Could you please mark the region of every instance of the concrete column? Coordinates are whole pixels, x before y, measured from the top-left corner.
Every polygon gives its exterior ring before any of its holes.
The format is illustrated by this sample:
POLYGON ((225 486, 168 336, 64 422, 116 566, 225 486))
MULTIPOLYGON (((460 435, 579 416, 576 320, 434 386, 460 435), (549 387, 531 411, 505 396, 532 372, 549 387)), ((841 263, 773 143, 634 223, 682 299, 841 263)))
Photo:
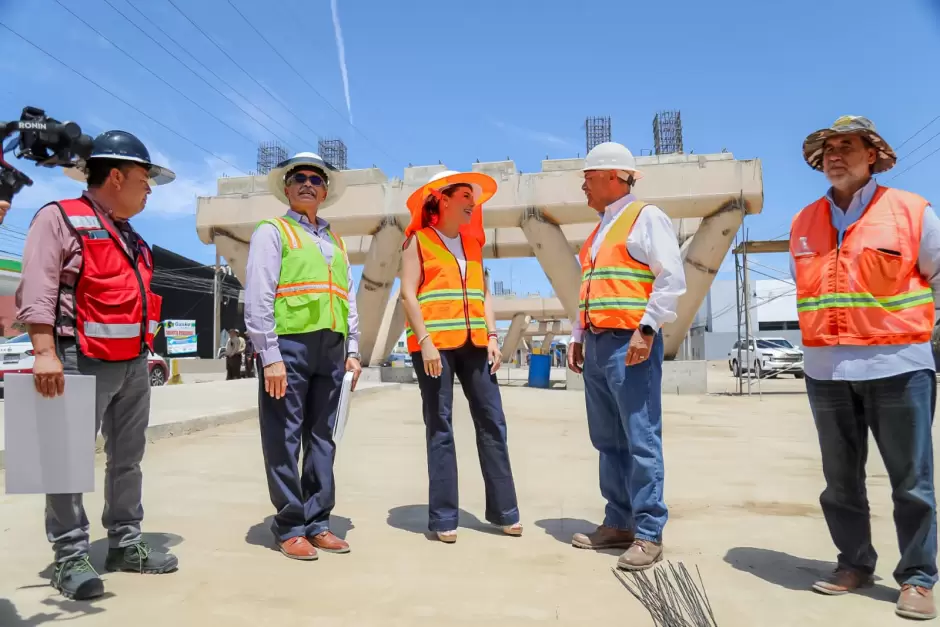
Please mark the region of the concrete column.
POLYGON ((406 320, 405 315, 404 308, 400 300, 396 295, 393 301, 390 301, 389 305, 394 306, 393 313, 388 325, 386 338, 384 344, 384 348, 381 359, 386 359, 393 351, 398 341, 405 329, 405 324, 406 320))
POLYGON ((511 361, 517 349, 529 322, 529 316, 524 313, 516 313, 513 317, 508 331, 504 339, 501 352, 504 361, 511 361))
POLYGON ((551 325, 551 329, 545 335, 542 343, 543 351, 550 351, 551 344, 556 334, 560 333, 562 325, 561 326, 561 321, 554 321, 551 325))
POLYGON ((549 219, 537 208, 529 207, 524 212, 521 227, 536 257, 549 280, 569 319, 573 321, 577 319, 579 308, 579 293, 581 278, 581 270, 573 250, 561 228, 549 219))
POLYGON ((403 227, 393 218, 385 218, 377 231, 373 233, 368 255, 365 261, 362 275, 356 295, 356 301, 359 320, 360 342, 360 352, 364 360, 371 361, 392 287, 400 266, 401 248, 404 242, 403 227))
POLYGON ((396 286, 392 292, 386 305, 380 325, 373 352, 370 359, 371 364, 378 364, 385 360, 389 355, 394 347, 397 340, 401 333, 402 329, 395 330, 391 327, 395 326, 394 321, 396 314, 396 309, 400 307, 400 287, 396 286))
POLYGON ((670 360, 675 358, 700 306, 708 292, 723 260, 727 254, 737 231, 743 220, 744 208, 737 200, 733 200, 708 217, 704 218, 695 233, 683 248, 684 267, 686 283, 686 292, 680 297, 677 308, 677 320, 664 326, 665 358, 670 360))

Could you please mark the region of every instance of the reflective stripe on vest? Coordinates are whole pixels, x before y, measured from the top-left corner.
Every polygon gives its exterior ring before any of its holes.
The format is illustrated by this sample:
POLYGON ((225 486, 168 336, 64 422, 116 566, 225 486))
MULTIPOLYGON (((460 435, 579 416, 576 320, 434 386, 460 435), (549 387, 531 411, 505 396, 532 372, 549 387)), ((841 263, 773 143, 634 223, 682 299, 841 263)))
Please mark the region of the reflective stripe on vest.
MULTIPOLYGON (((466 277, 462 277, 457 260, 440 238, 434 228, 426 228, 414 233, 422 266, 422 279, 417 291, 417 297, 426 329, 435 347, 441 350, 450 350, 458 348, 469 342, 475 346, 482 347, 487 346, 487 329, 484 312, 485 284, 482 261, 482 248, 475 238, 461 236, 466 262, 466 277)), ((406 326, 408 352, 420 352, 420 346, 409 322, 406 326)))
MULTIPOLYGON (((124 361, 138 358, 146 349, 153 350, 153 337, 159 325, 162 298, 151 291, 153 268, 152 252, 138 234, 137 251, 127 251, 128 244, 110 221, 94 207, 87 197, 57 202, 60 211, 76 235, 81 246, 81 271, 73 291, 74 305, 74 329, 80 351, 84 356, 105 361, 124 361)), ((57 329, 71 325, 71 321, 57 322, 57 329)))
POLYGON ((85 335, 89 337, 121 339, 136 338, 140 337, 140 325, 136 324, 109 324, 86 321, 83 326, 85 335))
POLYGON ((831 207, 827 198, 822 198, 804 208, 794 219, 791 230, 790 249, 796 276, 797 308, 803 344, 810 347, 840 345, 900 345, 930 341, 934 322, 934 300, 930 285, 917 266, 926 200, 915 194, 878 186, 872 199, 858 220, 846 229, 841 246, 837 241, 837 233, 831 222, 831 207))
POLYGON ((339 239, 327 230, 328 235, 336 250, 329 265, 314 239, 293 218, 284 217, 263 221, 277 228, 282 242, 280 271, 274 306, 275 332, 279 335, 299 334, 328 329, 347 336, 349 306, 348 263, 344 247, 339 239))
POLYGON ((599 223, 583 245, 579 256, 582 269, 582 280, 580 292, 579 313, 582 326, 604 329, 636 329, 645 313, 655 276, 648 266, 637 261, 628 252, 626 242, 645 203, 635 200, 620 211, 601 243, 596 256, 592 260, 591 249, 600 229, 599 223))

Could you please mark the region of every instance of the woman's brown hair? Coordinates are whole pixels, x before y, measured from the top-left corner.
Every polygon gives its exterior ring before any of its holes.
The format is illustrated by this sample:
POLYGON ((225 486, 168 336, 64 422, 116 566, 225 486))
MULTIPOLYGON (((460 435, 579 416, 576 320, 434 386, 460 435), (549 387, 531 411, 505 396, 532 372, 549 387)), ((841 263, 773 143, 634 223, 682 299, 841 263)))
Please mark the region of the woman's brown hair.
POLYGON ((421 224, 422 228, 426 228, 430 226, 436 226, 440 218, 440 204, 439 195, 445 195, 450 198, 458 188, 464 187, 473 190, 471 185, 464 183, 458 183, 439 190, 431 191, 425 201, 422 207, 422 217, 421 224))

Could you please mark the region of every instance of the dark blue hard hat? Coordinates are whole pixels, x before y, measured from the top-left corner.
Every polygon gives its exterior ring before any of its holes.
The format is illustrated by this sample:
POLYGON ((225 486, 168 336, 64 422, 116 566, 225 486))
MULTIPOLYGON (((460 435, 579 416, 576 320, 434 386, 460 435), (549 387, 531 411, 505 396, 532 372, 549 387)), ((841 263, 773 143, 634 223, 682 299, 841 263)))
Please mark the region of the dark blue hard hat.
POLYGON ((150 178, 155 185, 161 185, 172 182, 176 177, 175 173, 165 167, 154 164, 151 160, 149 152, 143 143, 134 135, 124 131, 112 130, 101 133, 93 141, 93 146, 91 154, 86 160, 86 164, 95 159, 107 159, 132 162, 140 164, 148 169, 150 178))

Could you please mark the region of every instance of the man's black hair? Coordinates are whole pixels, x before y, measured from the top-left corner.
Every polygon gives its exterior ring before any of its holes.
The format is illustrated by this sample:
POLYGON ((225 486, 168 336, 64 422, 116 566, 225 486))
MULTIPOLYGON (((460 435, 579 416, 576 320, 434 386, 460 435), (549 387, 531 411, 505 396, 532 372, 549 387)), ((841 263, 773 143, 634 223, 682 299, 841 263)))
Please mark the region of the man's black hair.
POLYGON ((126 174, 127 170, 134 163, 122 160, 103 158, 89 160, 87 164, 87 184, 89 188, 93 188, 101 186, 107 179, 113 169, 117 169, 126 174))

